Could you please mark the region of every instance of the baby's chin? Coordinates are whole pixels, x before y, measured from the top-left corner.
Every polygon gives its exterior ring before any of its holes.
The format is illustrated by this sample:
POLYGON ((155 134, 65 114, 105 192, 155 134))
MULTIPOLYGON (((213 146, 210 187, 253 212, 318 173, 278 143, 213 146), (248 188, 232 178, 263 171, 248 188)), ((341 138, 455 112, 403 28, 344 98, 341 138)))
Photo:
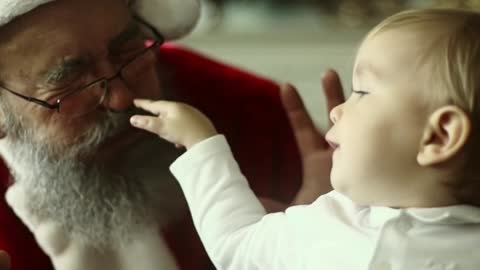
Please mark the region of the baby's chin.
POLYGON ((347 182, 345 178, 336 177, 332 176, 331 179, 331 183, 334 190, 338 192, 347 197, 357 205, 362 206, 366 206, 370 205, 370 198, 354 187, 353 184, 347 182))
POLYGON ((336 169, 335 166, 333 166, 330 173, 330 179, 333 189, 339 192, 345 189, 347 184, 345 180, 345 177, 340 174, 341 170, 336 169))

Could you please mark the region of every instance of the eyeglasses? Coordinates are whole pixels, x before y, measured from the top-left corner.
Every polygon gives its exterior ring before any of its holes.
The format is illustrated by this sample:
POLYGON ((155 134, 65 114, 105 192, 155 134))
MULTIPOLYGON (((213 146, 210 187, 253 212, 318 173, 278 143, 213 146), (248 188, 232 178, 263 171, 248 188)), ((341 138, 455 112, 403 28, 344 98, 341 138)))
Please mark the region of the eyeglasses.
POLYGON ((148 45, 136 54, 129 60, 121 65, 118 70, 114 75, 107 78, 101 78, 68 92, 52 103, 47 101, 24 95, 5 87, 1 86, 0 87, 14 95, 28 101, 52 110, 55 110, 59 113, 68 115, 72 117, 77 117, 93 111, 103 102, 108 94, 109 83, 117 78, 120 79, 128 85, 131 85, 131 82, 136 82, 141 74, 153 67, 156 59, 156 53, 159 47, 164 43, 164 39, 155 29, 138 18, 138 20, 152 32, 156 36, 156 40, 152 41, 148 41, 148 45))

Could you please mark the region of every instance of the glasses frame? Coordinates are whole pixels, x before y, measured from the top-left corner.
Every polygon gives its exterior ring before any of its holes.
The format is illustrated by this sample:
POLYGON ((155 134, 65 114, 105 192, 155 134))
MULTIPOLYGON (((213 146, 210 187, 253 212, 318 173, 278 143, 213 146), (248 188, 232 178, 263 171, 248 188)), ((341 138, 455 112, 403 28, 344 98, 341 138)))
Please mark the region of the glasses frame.
POLYGON ((151 32, 154 37, 151 41, 152 43, 125 63, 120 66, 117 72, 113 75, 109 77, 103 77, 95 80, 83 86, 77 88, 64 94, 63 96, 59 98, 53 103, 40 99, 34 97, 21 94, 18 92, 1 85, 0 84, 0 88, 5 90, 10 93, 29 102, 36 104, 51 110, 55 110, 60 114, 60 110, 62 101, 71 96, 87 89, 93 85, 97 84, 101 84, 104 89, 104 93, 101 98, 97 106, 103 102, 108 91, 108 83, 118 77, 123 80, 122 73, 124 68, 149 51, 157 48, 164 44, 165 38, 152 26, 144 20, 138 16, 133 15, 134 20, 151 32))

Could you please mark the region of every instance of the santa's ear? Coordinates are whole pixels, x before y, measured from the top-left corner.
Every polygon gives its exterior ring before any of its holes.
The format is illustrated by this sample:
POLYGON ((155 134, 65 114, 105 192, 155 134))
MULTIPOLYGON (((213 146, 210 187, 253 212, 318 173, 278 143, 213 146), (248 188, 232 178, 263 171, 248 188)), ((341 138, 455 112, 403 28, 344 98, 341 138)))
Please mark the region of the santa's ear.
POLYGON ((456 106, 448 105, 435 110, 430 116, 425 127, 422 138, 419 151, 417 157, 417 162, 423 166, 428 166, 440 163, 450 159, 462 150, 468 139, 471 132, 471 124, 470 119, 466 113, 463 110, 456 106))

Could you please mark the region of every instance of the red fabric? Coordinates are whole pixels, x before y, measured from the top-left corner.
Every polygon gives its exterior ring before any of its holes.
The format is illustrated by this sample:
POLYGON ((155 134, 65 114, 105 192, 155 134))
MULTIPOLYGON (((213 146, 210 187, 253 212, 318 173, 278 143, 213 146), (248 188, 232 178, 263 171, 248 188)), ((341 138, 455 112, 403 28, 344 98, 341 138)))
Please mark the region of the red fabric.
MULTIPOLYGON (((224 65, 193 52, 168 43, 160 49, 159 58, 168 68, 177 98, 198 108, 211 118, 220 132, 226 135, 242 170, 249 180, 251 186, 257 195, 288 202, 292 199, 299 187, 301 178, 301 166, 298 151, 287 119, 280 102, 278 85, 273 82, 231 67, 224 65)), ((12 257, 13 270, 53 270, 48 259, 38 247, 31 234, 11 211, 3 198, 0 202, 0 249, 6 250, 12 257)), ((196 269, 213 269, 203 249, 189 217, 167 229, 166 238, 177 259, 181 269, 185 270, 196 269)), ((0 163, 0 191, 3 196, 9 183, 7 170, 0 163)))
MULTIPOLYGON (((172 71, 174 87, 178 99, 196 107, 209 116, 213 121, 218 131, 226 135, 236 158, 243 172, 247 177, 251 187, 257 195, 276 199, 285 202, 291 201, 299 188, 301 177, 301 168, 300 159, 294 138, 280 100, 278 85, 273 82, 217 62, 190 51, 178 48, 174 45, 167 45, 162 48, 160 60, 164 62, 172 71)), ((182 269, 214 269, 209 263, 196 233, 192 229, 193 225, 191 219, 187 219, 181 224, 176 226, 167 235, 170 245, 173 250, 182 269), (190 241, 193 237, 198 241, 190 241)))
POLYGON ((12 265, 12 270, 27 270, 31 269, 48 270, 53 269, 49 259, 38 246, 31 233, 15 215, 5 201, 4 197, 7 187, 10 183, 9 173, 4 163, 0 160, 0 193, 2 196, 0 200, 0 250, 4 250, 8 252, 11 257, 12 265))

